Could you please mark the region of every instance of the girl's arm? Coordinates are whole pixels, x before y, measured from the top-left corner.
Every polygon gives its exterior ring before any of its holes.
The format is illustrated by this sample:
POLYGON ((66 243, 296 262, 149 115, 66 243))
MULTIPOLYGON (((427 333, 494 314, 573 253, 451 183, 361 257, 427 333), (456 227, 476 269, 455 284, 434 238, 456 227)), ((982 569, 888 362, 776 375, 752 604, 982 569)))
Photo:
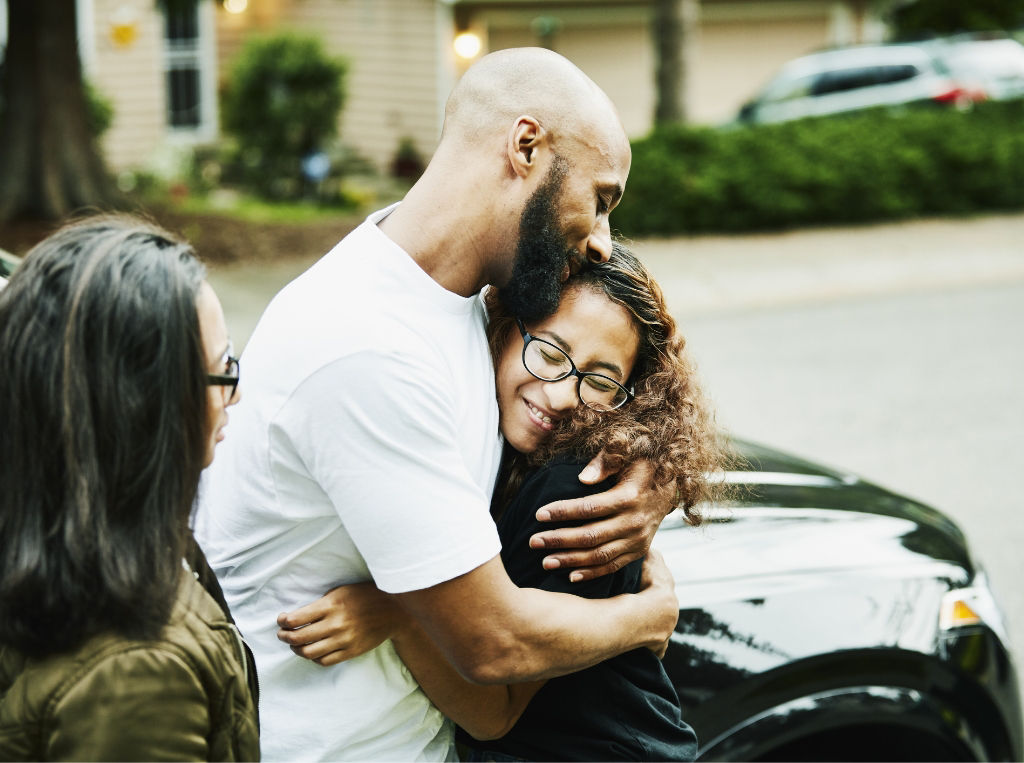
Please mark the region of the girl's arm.
POLYGON ((337 587, 312 604, 278 617, 278 639, 290 645, 295 654, 325 666, 333 665, 368 651, 390 637, 397 652, 425 693, 438 709, 478 740, 495 739, 505 735, 514 725, 544 681, 506 685, 479 685, 468 682, 456 671, 413 619, 405 613, 392 597, 380 591, 370 582, 337 587))

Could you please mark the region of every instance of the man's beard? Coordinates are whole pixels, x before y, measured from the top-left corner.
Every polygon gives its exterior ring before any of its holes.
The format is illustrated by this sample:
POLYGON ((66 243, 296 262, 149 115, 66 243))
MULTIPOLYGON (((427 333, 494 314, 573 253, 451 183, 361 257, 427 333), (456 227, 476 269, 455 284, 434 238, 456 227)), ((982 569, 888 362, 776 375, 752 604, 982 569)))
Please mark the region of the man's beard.
POLYGON ((510 280, 499 291, 502 303, 509 312, 525 320, 537 320, 552 314, 558 306, 562 284, 562 275, 565 269, 578 255, 569 245, 566 237, 560 230, 557 206, 567 171, 567 163, 557 156, 544 181, 528 200, 521 217, 516 255, 510 280))

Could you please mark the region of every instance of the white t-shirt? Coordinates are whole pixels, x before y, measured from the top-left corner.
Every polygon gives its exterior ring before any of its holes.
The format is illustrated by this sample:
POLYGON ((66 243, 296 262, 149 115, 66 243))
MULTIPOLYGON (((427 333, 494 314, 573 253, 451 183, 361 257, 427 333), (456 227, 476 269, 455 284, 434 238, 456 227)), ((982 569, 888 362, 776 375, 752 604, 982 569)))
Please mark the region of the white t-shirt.
POLYGON ((479 297, 464 298, 442 288, 376 226, 391 208, 377 212, 275 297, 260 320, 241 360, 243 400, 231 410, 227 434, 203 480, 195 530, 240 628, 254 652, 259 675, 262 752, 264 759, 444 759, 451 752, 452 727, 428 700, 388 642, 365 655, 327 669, 294 655, 276 636, 276 615, 314 601, 336 585, 370 580, 387 593, 424 589, 472 570, 501 552, 488 507, 501 452, 492 365, 485 338, 485 309, 479 297))

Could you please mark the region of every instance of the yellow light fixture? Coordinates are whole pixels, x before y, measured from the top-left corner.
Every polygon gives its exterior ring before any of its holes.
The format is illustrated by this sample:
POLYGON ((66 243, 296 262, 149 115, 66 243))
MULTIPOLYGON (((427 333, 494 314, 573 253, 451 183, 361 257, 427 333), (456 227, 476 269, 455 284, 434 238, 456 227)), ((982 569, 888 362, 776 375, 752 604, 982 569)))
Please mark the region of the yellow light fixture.
POLYGON ((228 13, 235 14, 241 14, 248 8, 248 0, 224 0, 224 8, 228 13))
POLYGON ((475 57, 480 53, 482 46, 480 38, 477 34, 468 31, 457 34, 453 42, 453 46, 456 53, 462 59, 471 59, 475 57))
POLYGON ((135 7, 126 4, 118 7, 110 16, 110 37, 117 47, 132 47, 138 35, 139 27, 138 11, 135 7))

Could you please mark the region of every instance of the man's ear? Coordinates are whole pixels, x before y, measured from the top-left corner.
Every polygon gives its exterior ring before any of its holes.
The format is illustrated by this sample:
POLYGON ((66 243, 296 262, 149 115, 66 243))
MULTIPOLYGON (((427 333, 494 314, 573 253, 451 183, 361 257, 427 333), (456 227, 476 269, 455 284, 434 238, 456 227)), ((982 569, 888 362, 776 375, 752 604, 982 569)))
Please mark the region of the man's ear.
POLYGON ((517 176, 525 178, 533 167, 537 164, 538 158, 537 150, 546 138, 546 132, 535 117, 527 115, 522 115, 517 118, 508 134, 508 141, 506 149, 511 170, 517 176))

